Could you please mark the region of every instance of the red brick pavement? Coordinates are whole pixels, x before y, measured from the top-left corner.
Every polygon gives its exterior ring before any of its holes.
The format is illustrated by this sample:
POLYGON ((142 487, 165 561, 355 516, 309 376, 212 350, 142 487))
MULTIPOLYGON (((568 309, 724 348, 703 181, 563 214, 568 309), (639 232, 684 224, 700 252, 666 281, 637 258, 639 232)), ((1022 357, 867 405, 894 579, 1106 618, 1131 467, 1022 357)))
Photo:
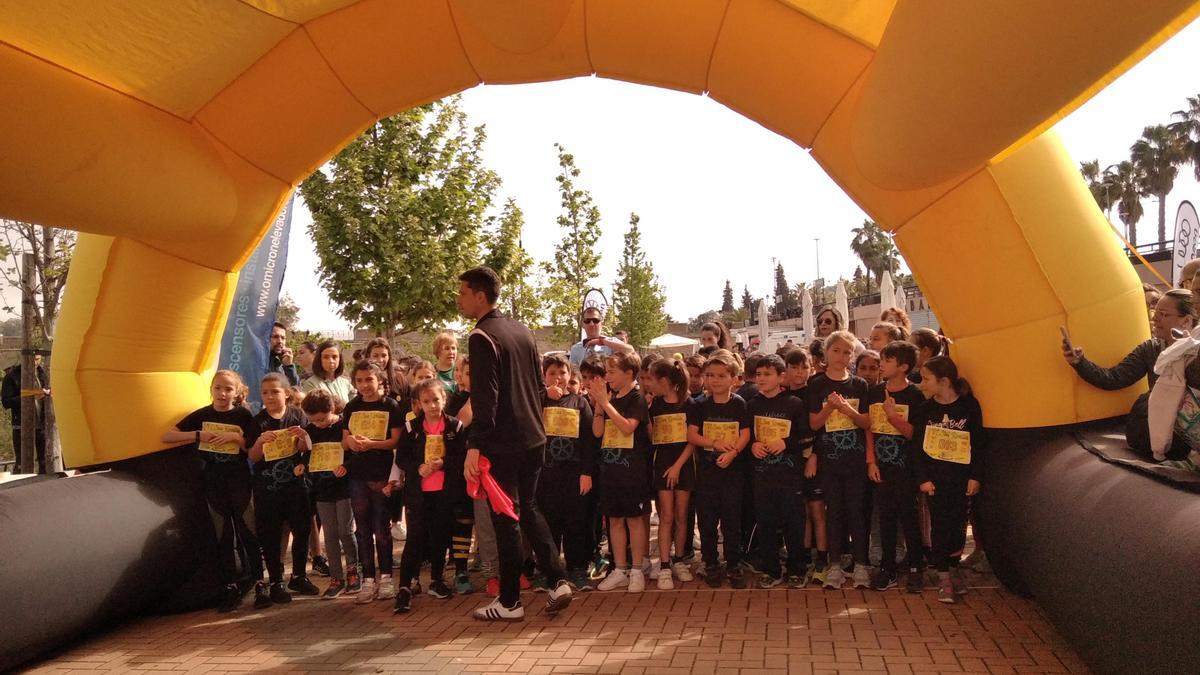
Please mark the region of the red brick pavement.
POLYGON ((691 582, 684 589, 635 595, 621 592, 579 594, 569 610, 553 620, 540 613, 545 596, 526 592, 527 619, 519 624, 482 624, 469 619, 469 611, 486 600, 481 593, 442 601, 419 595, 409 615, 393 616, 390 601, 359 605, 345 597, 331 602, 305 597, 285 606, 255 612, 248 601, 233 615, 220 615, 212 611, 140 619, 65 650, 31 666, 33 672, 119 671, 170 672, 381 672, 464 673, 487 672, 560 673, 926 673, 959 672, 1016 673, 1084 673, 1087 669, 1043 616, 1036 604, 993 587, 974 588, 959 606, 939 604, 932 589, 919 596, 901 592, 794 590, 710 590, 691 582))

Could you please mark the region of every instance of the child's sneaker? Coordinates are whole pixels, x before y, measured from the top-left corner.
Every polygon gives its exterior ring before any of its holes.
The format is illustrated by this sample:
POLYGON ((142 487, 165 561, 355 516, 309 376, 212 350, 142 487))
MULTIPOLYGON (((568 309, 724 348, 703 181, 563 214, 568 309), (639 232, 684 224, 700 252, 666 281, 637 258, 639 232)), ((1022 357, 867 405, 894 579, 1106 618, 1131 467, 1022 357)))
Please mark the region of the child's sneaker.
POLYGON ((660 570, 657 580, 657 588, 660 590, 670 590, 674 589, 672 574, 669 570, 660 570))
POLYGON ((735 565, 730 568, 728 572, 728 577, 731 587, 735 589, 743 589, 747 587, 747 583, 744 570, 741 565, 735 565))
POLYGON ((908 571, 906 582, 906 592, 916 594, 922 593, 924 588, 924 574, 919 568, 913 568, 908 571))
POLYGON ((228 613, 237 609, 241 602, 242 595, 236 584, 227 584, 223 592, 221 600, 218 607, 218 613, 228 613))
POLYGON ((455 576, 455 591, 459 594, 469 594, 474 592, 474 588, 467 573, 461 573, 455 576))
POLYGON ((820 586, 824 585, 826 578, 825 569, 821 568, 817 568, 815 564, 810 566, 811 574, 809 577, 809 583, 815 583, 820 586))
POLYGON ((965 595, 968 591, 966 581, 960 568, 955 568, 951 570, 950 578, 953 590, 955 595, 965 595))
POLYGON ((313 596, 319 595, 320 591, 312 583, 307 576, 300 576, 298 577, 293 575, 290 579, 287 585, 287 589, 302 595, 313 596))
POLYGON ((364 604, 369 603, 375 600, 378 590, 375 579, 371 578, 367 578, 362 581, 360 590, 355 601, 360 604, 364 604))
POLYGON ((598 556, 590 565, 589 576, 593 579, 601 579, 605 576, 605 572, 611 567, 611 562, 602 556, 598 556))
POLYGON ((784 582, 789 589, 802 589, 807 585, 803 576, 794 574, 790 574, 785 577, 784 582))
POLYGON ((672 564, 671 568, 674 575, 680 582, 689 582, 695 580, 690 567, 686 562, 679 561, 672 564))
POLYGON ((937 600, 942 603, 951 604, 957 603, 957 597, 954 592, 953 586, 950 577, 948 573, 939 572, 939 587, 937 600))
POLYGON ((546 604, 545 613, 550 616, 553 616, 569 606, 573 598, 571 586, 566 580, 560 579, 557 583, 554 588, 549 591, 549 597, 546 604))
POLYGON ((312 567, 313 573, 319 576, 330 577, 330 570, 328 560, 323 556, 315 556, 312 561, 312 567))
POLYGON ((496 598, 499 594, 499 581, 497 577, 489 577, 485 584, 485 594, 489 597, 496 598))
POLYGON ((270 584, 270 598, 273 603, 278 604, 284 604, 292 602, 292 596, 285 588, 283 582, 275 582, 270 584))
POLYGON ((392 575, 386 575, 381 577, 378 587, 377 595, 377 599, 382 600, 389 600, 394 598, 396 594, 396 590, 392 575))
POLYGON ((869 588, 871 581, 869 568, 865 565, 857 564, 853 567, 852 582, 854 588, 869 588))
POLYGON ((598 591, 607 591, 629 586, 630 580, 630 575, 627 571, 617 568, 608 574, 597 586, 598 591))
POLYGON ((267 585, 264 581, 260 580, 256 582, 254 587, 255 597, 254 605, 255 609, 263 609, 271 606, 273 602, 268 591, 267 585))
POLYGON ((763 573, 759 575, 757 585, 759 589, 768 589, 773 588, 783 583, 783 578, 775 576, 771 574, 763 573))
POLYGON ((877 591, 886 591, 897 586, 896 572, 881 568, 875 575, 871 582, 871 588, 877 591))
POLYGON ((345 594, 356 594, 362 589, 362 583, 361 576, 357 568, 357 565, 353 565, 347 573, 345 594))
POLYGON ((410 589, 402 587, 398 589, 395 597, 394 610, 396 614, 409 612, 411 608, 412 593, 410 589))
POLYGON ((576 590, 582 592, 590 591, 594 589, 590 577, 586 571, 582 570, 575 570, 570 573, 570 581, 576 590))
POLYGON ((829 589, 838 590, 842 588, 844 581, 845 574, 840 564, 835 562, 829 565, 825 572, 825 578, 823 583, 823 587, 829 589))
POLYGON ((344 592, 346 588, 346 584, 342 581, 338 579, 331 579, 331 581, 325 592, 320 596, 325 600, 330 600, 336 598, 344 592))
POLYGON ((506 608, 497 599, 489 604, 473 611, 473 618, 482 621, 522 621, 524 618, 524 610, 522 605, 518 602, 514 607, 506 608))
POLYGON ((642 563, 641 570, 645 577, 656 581, 661 572, 661 567, 651 564, 651 562, 648 558, 644 558, 642 563))
POLYGON ((704 574, 707 585, 712 588, 719 588, 721 585, 721 580, 722 576, 720 567, 715 565, 705 567, 704 574))
POLYGON ((644 591, 645 587, 646 577, 641 569, 631 569, 628 575, 628 586, 627 591, 631 593, 640 593, 644 591))
POLYGON ((430 583, 427 594, 438 599, 449 599, 452 595, 452 593, 442 578, 434 578, 430 583))

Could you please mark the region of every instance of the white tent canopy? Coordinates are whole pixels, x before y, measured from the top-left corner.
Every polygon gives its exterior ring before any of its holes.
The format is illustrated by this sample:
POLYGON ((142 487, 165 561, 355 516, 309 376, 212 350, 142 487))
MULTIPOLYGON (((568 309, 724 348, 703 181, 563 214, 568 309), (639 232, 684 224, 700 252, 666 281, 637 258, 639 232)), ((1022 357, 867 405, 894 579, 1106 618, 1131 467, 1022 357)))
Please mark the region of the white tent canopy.
POLYGON ((669 333, 666 333, 651 340, 649 346, 653 349, 667 349, 685 347, 693 347, 699 343, 694 339, 669 333))

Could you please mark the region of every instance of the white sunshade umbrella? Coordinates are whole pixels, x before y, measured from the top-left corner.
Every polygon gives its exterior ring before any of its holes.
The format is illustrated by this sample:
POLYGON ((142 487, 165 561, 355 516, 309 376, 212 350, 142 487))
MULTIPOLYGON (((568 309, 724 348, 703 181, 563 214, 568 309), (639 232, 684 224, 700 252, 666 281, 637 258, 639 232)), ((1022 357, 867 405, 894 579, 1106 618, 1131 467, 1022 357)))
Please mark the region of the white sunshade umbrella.
POLYGON ((881 304, 880 311, 882 312, 895 307, 895 291, 893 281, 890 272, 886 270, 883 273, 880 284, 881 304))
POLYGON ((906 311, 907 311, 907 300, 906 293, 902 285, 897 285, 895 295, 895 306, 906 311))
POLYGON ((758 310, 758 323, 760 339, 759 350, 766 348, 769 331, 769 318, 765 299, 761 299, 758 310))
POLYGON ((801 295, 802 313, 802 324, 806 333, 806 338, 810 340, 816 335, 813 310, 813 299, 811 294, 806 287, 801 295))
POLYGON ((839 279, 835 289, 835 308, 841 317, 842 325, 842 330, 850 330, 850 320, 848 306, 848 295, 845 286, 844 280, 839 279))

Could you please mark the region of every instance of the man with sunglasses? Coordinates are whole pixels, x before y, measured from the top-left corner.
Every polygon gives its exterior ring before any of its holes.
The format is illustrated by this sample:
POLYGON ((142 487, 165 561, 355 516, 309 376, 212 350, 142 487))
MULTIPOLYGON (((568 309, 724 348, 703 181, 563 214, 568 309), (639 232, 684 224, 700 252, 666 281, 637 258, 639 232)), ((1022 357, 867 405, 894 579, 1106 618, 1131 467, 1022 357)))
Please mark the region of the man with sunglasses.
POLYGON ((586 337, 570 347, 569 356, 571 363, 577 366, 586 358, 593 353, 606 356, 616 353, 625 353, 634 351, 633 347, 615 337, 606 337, 603 333, 603 320, 601 311, 595 307, 589 307, 583 311, 583 326, 586 337))

